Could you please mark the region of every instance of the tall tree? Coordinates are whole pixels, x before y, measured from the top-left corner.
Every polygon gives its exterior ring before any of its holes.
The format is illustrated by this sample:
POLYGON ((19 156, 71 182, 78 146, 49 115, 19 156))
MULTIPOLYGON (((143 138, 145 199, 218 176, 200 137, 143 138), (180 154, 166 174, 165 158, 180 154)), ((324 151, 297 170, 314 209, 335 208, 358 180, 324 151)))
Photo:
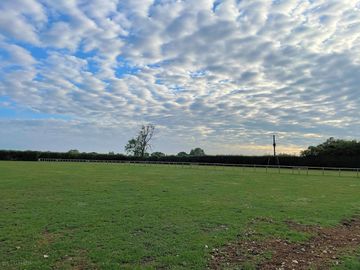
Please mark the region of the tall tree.
POLYGON ((135 138, 130 139, 125 147, 125 151, 130 154, 134 156, 143 157, 145 156, 147 150, 151 148, 151 146, 150 142, 153 137, 155 128, 155 126, 151 124, 147 124, 149 125, 143 125, 135 138))

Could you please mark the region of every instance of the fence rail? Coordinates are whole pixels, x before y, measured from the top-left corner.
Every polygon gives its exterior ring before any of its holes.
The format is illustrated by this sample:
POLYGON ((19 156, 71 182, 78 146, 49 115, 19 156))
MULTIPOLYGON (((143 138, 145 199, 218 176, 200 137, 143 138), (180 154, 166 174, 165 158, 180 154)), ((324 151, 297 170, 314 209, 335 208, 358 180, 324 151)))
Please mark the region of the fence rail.
POLYGON ((73 162, 82 163, 86 162, 91 163, 111 163, 135 165, 163 165, 176 166, 186 168, 192 168, 211 167, 216 169, 235 168, 239 168, 243 171, 249 171, 271 173, 280 173, 310 175, 330 175, 337 176, 360 177, 360 168, 350 168, 328 167, 295 166, 275 165, 242 164, 211 163, 191 162, 175 162, 153 161, 144 161, 122 160, 98 160, 76 159, 67 159, 45 158, 39 158, 38 161, 41 162, 73 162))

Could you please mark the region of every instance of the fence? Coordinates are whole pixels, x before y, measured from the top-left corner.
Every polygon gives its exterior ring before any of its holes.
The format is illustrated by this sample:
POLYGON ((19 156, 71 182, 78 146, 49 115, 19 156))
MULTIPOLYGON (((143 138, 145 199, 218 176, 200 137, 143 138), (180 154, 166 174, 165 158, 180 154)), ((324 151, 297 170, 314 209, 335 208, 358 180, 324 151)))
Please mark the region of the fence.
POLYGON ((140 161, 118 160, 97 160, 75 159, 65 159, 43 158, 39 158, 38 162, 56 162, 99 163, 112 163, 134 165, 141 165, 146 166, 155 165, 172 166, 184 168, 211 168, 217 170, 231 169, 231 168, 240 170, 244 172, 257 172, 270 173, 287 174, 310 175, 337 176, 360 177, 360 168, 348 168, 326 167, 293 166, 275 165, 263 165, 235 164, 213 163, 205 163, 183 162, 175 162, 153 161, 140 161))

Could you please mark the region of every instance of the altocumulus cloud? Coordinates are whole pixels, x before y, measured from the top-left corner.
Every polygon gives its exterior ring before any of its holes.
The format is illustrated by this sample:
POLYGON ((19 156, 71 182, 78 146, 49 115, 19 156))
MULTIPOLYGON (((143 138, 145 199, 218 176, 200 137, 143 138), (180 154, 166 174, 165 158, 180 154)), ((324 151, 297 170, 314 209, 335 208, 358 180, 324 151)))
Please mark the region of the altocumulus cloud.
POLYGON ((270 153, 269 142, 273 133, 279 134, 282 147, 280 151, 293 153, 310 144, 319 142, 330 136, 349 138, 360 137, 360 0, 321 0, 317 1, 295 0, 195 0, 79 0, 63 1, 41 0, 2 0, 0 5, 0 96, 1 148, 67 150, 74 147, 86 151, 122 151, 124 145, 140 124, 150 122, 157 126, 156 150, 173 153, 196 146, 204 147, 209 153, 270 153))

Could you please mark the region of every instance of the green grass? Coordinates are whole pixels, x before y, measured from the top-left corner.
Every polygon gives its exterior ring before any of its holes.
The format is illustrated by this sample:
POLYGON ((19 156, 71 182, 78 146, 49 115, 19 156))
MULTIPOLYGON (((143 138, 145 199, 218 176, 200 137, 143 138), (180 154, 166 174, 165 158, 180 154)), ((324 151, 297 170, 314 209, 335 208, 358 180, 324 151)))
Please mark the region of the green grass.
POLYGON ((357 253, 352 256, 344 256, 340 265, 333 267, 332 270, 340 270, 344 269, 353 270, 359 270, 360 268, 360 248, 357 253))
MULTIPOLYGON (((182 168, 170 166, 149 166, 112 164, 70 163, 0 162, 0 269, 156 269, 162 267, 166 269, 204 269, 212 249, 243 236, 244 232, 250 229, 256 231, 258 237, 278 236, 294 241, 304 240, 307 236, 291 230, 284 224, 285 219, 307 224, 336 225, 340 220, 360 213, 360 178, 314 175, 307 176, 289 173, 280 174, 230 168, 182 168), (270 224, 266 219, 273 219, 270 224)), ((346 269, 346 264, 356 267, 358 258, 347 258, 341 269, 346 269)))

